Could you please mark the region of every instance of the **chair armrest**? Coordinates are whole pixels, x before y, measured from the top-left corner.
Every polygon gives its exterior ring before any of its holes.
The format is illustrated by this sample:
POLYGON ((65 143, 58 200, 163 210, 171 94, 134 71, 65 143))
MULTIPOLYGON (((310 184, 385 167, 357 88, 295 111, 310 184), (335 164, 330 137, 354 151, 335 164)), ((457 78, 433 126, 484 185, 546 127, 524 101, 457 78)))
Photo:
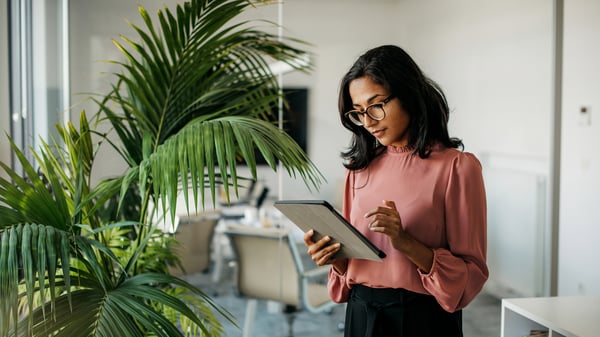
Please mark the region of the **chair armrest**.
POLYGON ((330 266, 328 265, 323 265, 325 266, 320 266, 313 269, 309 270, 306 271, 302 274, 303 278, 310 278, 308 279, 314 278, 321 277, 328 274, 329 272, 330 266))

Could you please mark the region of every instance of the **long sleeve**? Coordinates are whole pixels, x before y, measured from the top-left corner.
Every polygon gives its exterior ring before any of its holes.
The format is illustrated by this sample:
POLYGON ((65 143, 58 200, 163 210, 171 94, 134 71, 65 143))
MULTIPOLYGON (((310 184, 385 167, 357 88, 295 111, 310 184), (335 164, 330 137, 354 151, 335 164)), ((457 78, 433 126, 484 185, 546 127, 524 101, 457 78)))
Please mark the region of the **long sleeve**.
POLYGON ((337 273, 333 267, 330 267, 329 274, 328 289, 330 298, 337 303, 342 303, 347 301, 349 295, 350 289, 346 281, 346 273, 343 274, 337 273))
POLYGON ((447 248, 438 248, 434 250, 434 263, 431 271, 427 274, 420 273, 424 288, 435 297, 443 308, 448 311, 454 311, 464 308, 479 293, 488 277, 489 273, 486 263, 487 240, 486 199, 480 163, 470 153, 455 158, 450 172, 445 199, 447 248))

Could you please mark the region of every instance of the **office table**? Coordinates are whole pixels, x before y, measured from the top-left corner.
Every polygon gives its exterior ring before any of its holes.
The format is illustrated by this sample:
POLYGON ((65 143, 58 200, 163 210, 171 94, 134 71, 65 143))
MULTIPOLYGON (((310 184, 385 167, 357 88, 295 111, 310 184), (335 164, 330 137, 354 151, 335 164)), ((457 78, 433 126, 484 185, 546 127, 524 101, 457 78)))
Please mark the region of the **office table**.
POLYGON ((548 337, 600 337, 600 296, 566 296, 562 297, 546 297, 524 298, 503 299, 501 315, 501 337, 519 337, 528 336, 531 330, 543 330, 549 332, 548 337))

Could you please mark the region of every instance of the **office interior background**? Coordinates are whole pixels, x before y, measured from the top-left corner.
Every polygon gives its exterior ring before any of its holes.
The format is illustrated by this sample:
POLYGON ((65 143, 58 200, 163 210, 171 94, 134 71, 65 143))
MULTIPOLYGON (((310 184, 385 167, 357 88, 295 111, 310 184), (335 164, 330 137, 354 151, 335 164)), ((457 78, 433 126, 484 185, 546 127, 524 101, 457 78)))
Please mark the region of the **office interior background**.
MULTIPOLYGON (((339 123, 337 107, 338 82, 357 56, 369 48, 383 44, 397 44, 406 49, 426 73, 444 88, 451 108, 450 134, 462 138, 468 151, 476 154, 483 164, 488 198, 488 255, 491 276, 485 290, 501 297, 600 294, 600 271, 594 254, 600 234, 600 167, 600 126, 597 115, 600 108, 600 3, 595 0, 489 0, 284 0, 282 4, 262 6, 245 14, 247 19, 264 19, 282 23, 284 36, 307 41, 314 69, 310 74, 288 72, 282 77, 283 87, 299 87, 308 89, 307 152, 327 180, 319 191, 309 191, 301 181, 286 176, 282 178, 268 169, 260 170, 260 178, 270 187, 274 198, 338 200, 343 177, 343 167, 339 154, 349 143, 350 135, 339 123)), ((163 6, 174 6, 174 0, 33 1, 3 0, 0 9, 0 119, 1 130, 37 145, 36 137, 50 137, 56 122, 77 121, 81 110, 93 108, 85 99, 88 93, 108 91, 110 66, 101 60, 118 58, 120 54, 110 40, 133 35, 127 20, 139 23, 138 3, 153 11, 163 6), (29 104, 9 105, 12 91, 8 73, 17 78, 26 72, 14 49, 9 49, 9 25, 17 3, 29 4, 32 21, 32 59, 27 61, 36 70, 30 89, 37 93, 29 104)), ((109 150, 100 154, 93 172, 97 178, 105 178, 122 171, 124 167, 115 162, 109 150)), ((0 161, 12 162, 8 142, 4 135, 0 143, 0 161)))

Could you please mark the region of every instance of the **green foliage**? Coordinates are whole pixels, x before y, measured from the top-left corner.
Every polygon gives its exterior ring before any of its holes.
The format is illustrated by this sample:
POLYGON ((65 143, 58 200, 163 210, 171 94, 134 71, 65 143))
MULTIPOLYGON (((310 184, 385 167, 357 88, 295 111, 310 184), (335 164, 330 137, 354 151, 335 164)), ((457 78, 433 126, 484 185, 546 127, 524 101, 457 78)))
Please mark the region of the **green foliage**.
POLYGON ((228 196, 230 187, 237 193, 238 179, 256 179, 255 149, 259 150, 274 171, 279 161, 291 176, 299 175, 309 188, 319 188, 322 176, 293 139, 266 120, 266 115, 280 99, 280 89, 266 62, 280 60, 297 67, 293 60, 304 52, 250 26, 248 22, 232 24, 232 20, 254 3, 244 0, 192 0, 176 7, 173 12, 167 8, 158 11, 155 23, 143 7, 138 8, 145 24, 143 28, 132 25, 138 35, 136 40, 124 37, 114 45, 123 53, 124 61, 112 60, 121 67, 110 93, 94 98, 100 109, 90 119, 82 111, 78 129, 71 124, 57 127, 59 138, 48 144, 43 142, 32 164, 11 141, 12 148, 25 173, 17 172, 0 162, 9 179, 0 178, 0 336, 106 337, 169 336, 219 336, 223 333, 221 318, 235 325, 234 318, 193 285, 169 274, 165 262, 178 262, 171 247, 173 239, 156 230, 152 222, 157 208, 175 212, 178 191, 183 191, 187 205, 189 189, 195 206, 200 198, 204 207, 206 188, 215 201, 216 186, 222 184, 228 196), (111 144, 130 166, 122 176, 91 184, 91 173, 99 146, 111 144), (110 122, 118 142, 96 131, 97 122, 110 122), (236 167, 240 160, 249 167, 252 177, 238 177, 236 167), (101 142, 92 141, 93 136, 103 137, 101 142))
POLYGON ((174 211, 179 178, 186 201, 188 190, 192 191, 195 205, 199 196, 204 206, 204 189, 207 184, 214 201, 217 183, 223 183, 228 197, 230 185, 237 191, 238 185, 237 163, 240 158, 250 169, 252 178, 256 179, 256 162, 253 148, 257 148, 275 170, 278 158, 289 173, 299 173, 310 187, 319 187, 322 178, 319 172, 292 138, 267 121, 267 116, 277 104, 281 95, 275 76, 270 72, 267 61, 280 60, 298 68, 296 60, 306 53, 280 41, 277 36, 255 29, 244 22, 232 25, 231 21, 252 4, 243 0, 187 2, 173 13, 166 9, 158 12, 158 27, 151 19, 147 12, 140 6, 140 12, 145 24, 145 29, 132 25, 139 35, 139 42, 126 38, 114 42, 127 58, 124 62, 113 61, 121 66, 122 72, 115 74, 118 80, 110 94, 97 101, 103 114, 111 123, 121 142, 117 149, 132 168, 139 167, 139 179, 142 196, 148 187, 153 189, 152 194, 159 200, 172 202, 166 208, 174 211))

